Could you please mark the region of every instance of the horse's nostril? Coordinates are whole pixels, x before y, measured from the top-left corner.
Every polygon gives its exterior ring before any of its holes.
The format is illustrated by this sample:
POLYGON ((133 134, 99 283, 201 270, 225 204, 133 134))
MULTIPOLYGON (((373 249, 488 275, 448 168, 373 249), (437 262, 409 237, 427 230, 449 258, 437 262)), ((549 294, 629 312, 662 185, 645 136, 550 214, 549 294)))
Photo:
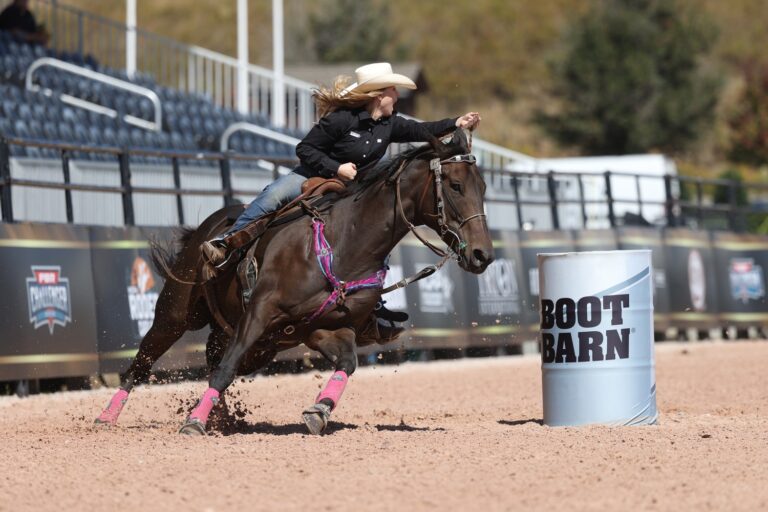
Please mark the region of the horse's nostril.
POLYGON ((485 265, 489 264, 492 260, 492 258, 489 254, 484 251, 480 249, 474 249, 472 253, 474 259, 478 264, 478 266, 485 265))

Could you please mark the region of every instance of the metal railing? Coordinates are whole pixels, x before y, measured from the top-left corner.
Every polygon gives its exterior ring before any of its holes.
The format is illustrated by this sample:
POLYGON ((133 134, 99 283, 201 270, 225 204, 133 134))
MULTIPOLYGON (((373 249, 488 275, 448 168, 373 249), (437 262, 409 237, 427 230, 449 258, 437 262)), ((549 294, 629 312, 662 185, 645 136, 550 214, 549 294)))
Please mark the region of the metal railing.
POLYGON ((237 122, 230 125, 225 129, 220 138, 220 151, 223 153, 229 151, 229 140, 232 135, 239 131, 243 131, 257 135, 285 144, 295 147, 301 140, 248 122, 237 122))
MULTIPOLYGON (((518 229, 571 229, 633 225, 727 229, 735 232, 754 231, 756 226, 764 226, 768 231, 768 209, 763 202, 768 196, 768 184, 696 178, 669 175, 601 173, 597 174, 557 172, 539 173, 483 168, 486 181, 495 180, 499 185, 486 200, 487 206, 500 205, 513 208, 518 229), (651 181, 664 188, 662 193, 648 198, 641 183, 651 181), (707 195, 718 188, 730 199, 727 204, 714 204, 707 195), (753 197, 753 204, 739 204, 738 199, 746 191, 753 197), (651 209, 660 212, 658 218, 646 220, 643 213, 651 209)), ((77 191, 117 193, 121 195, 124 223, 134 226, 133 194, 171 194, 177 197, 178 224, 186 223, 180 199, 185 196, 221 196, 223 205, 232 204, 234 196, 253 197, 261 190, 239 190, 232 187, 231 162, 272 163, 272 178, 279 176, 279 167, 292 167, 297 160, 263 155, 244 155, 232 152, 200 152, 141 150, 113 147, 100 147, 46 142, 14 138, 0 138, 0 198, 3 222, 15 221, 11 190, 15 186, 63 190, 66 200, 66 223, 74 223, 71 193, 77 191), (63 179, 61 183, 11 177, 10 147, 14 145, 54 149, 60 156, 63 179), (88 152, 113 155, 119 164, 120 186, 73 184, 69 178, 69 163, 75 154, 88 152), (131 182, 131 156, 161 157, 170 161, 169 171, 173 174, 174 188, 136 186, 131 182), (215 190, 181 188, 179 164, 186 160, 201 160, 218 163, 222 188, 215 190)))
POLYGON ((98 147, 76 144, 56 143, 14 138, 0 138, 0 195, 2 219, 5 222, 15 222, 11 190, 13 186, 61 190, 65 193, 66 215, 66 222, 70 224, 74 223, 74 214, 71 192, 76 191, 115 193, 121 194, 124 225, 129 226, 135 225, 133 194, 149 194, 174 195, 177 199, 177 213, 180 226, 186 223, 181 198, 185 196, 222 196, 223 206, 234 204, 234 195, 256 196, 261 190, 243 190, 232 188, 231 160, 257 163, 265 161, 273 163, 273 179, 277 177, 278 166, 292 164, 294 160, 277 158, 267 155, 249 155, 137 149, 129 150, 125 148, 102 146, 98 147), (10 149, 11 145, 52 149, 58 151, 61 160, 63 179, 61 183, 45 181, 13 178, 10 171, 10 149), (113 155, 119 164, 120 186, 114 186, 70 183, 69 163, 75 153, 93 153, 113 155), (158 157, 170 160, 170 170, 173 175, 174 188, 168 188, 137 186, 132 183, 130 156, 158 157), (188 188, 181 188, 180 162, 187 160, 218 162, 221 179, 221 189, 211 190, 188 188))
MULTIPOLYGON (((149 121, 126 113, 123 117, 124 122, 149 130, 162 131, 162 108, 160 98, 153 90, 85 68, 57 59, 48 57, 44 57, 34 61, 29 67, 26 73, 25 82, 26 89, 33 92, 41 92, 50 95, 56 92, 49 89, 44 89, 34 83, 34 74, 38 69, 48 66, 96 81, 121 90, 147 98, 154 105, 154 121, 149 121)), ((93 111, 114 118, 119 115, 117 111, 102 105, 63 93, 59 95, 61 101, 68 104, 93 111)))

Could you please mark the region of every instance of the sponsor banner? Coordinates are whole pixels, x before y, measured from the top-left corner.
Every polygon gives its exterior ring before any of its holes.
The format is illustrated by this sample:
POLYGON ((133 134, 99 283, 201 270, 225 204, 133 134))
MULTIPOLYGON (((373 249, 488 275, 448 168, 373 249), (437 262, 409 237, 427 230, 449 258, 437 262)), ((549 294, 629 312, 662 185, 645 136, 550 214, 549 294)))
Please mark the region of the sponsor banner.
MULTIPOLYGON (((98 326, 98 341, 100 360, 100 370, 104 373, 126 371, 140 344, 155 320, 155 309, 164 281, 156 272, 150 256, 149 240, 153 239, 163 243, 169 242, 175 234, 172 229, 126 228, 107 228, 95 227, 90 229, 93 272, 96 295, 96 311, 98 326)), ((209 329, 205 328, 201 331, 185 334, 157 364, 154 368, 171 369, 204 366, 204 347, 209 329)))
POLYGON ((719 315, 722 325, 759 325, 768 323, 768 307, 766 303, 766 270, 768 270, 768 239, 755 235, 738 235, 731 233, 712 233, 712 239, 716 279, 719 295, 719 315))
POLYGON ((474 345, 482 344, 507 345, 522 341, 519 337, 524 310, 530 309, 529 298, 525 282, 517 232, 503 231, 492 231, 491 235, 494 242, 494 260, 484 273, 479 275, 464 273, 467 315, 470 322, 469 334, 474 345))
MULTIPOLYGON (((437 341, 439 346, 453 346, 466 343, 468 324, 467 315, 464 271, 453 261, 449 261, 438 271, 428 277, 409 285, 406 289, 406 296, 410 318, 410 327, 407 333, 411 338, 411 348, 419 348, 422 344, 437 341)), ((404 276, 412 275, 427 266, 438 262, 439 258, 414 237, 408 236, 398 245, 404 276)), ((442 243, 435 238, 434 243, 441 248, 442 243)), ((435 236, 429 232, 431 242, 435 236)))
POLYGON ((653 289, 654 321, 655 331, 660 332, 670 326, 670 302, 663 234, 661 230, 648 228, 632 227, 623 227, 616 230, 620 250, 651 250, 653 274, 653 289))
POLYGON ((87 229, 63 225, 22 224, 0 224, 0 281, 3 285, 3 297, 0 301, 0 380, 31 379, 90 375, 97 372, 96 329, 93 283, 90 271, 90 255, 87 229))
POLYGON ((575 250, 572 231, 546 232, 523 231, 518 233, 520 244, 520 250, 522 265, 522 271, 528 297, 521 321, 521 326, 524 330, 526 339, 536 339, 539 329, 539 271, 537 257, 538 253, 550 253, 571 252, 575 250))
POLYGON ((667 281, 670 304, 670 325, 684 327, 710 328, 718 325, 718 296, 723 293, 717 289, 716 268, 708 233, 675 228, 664 230, 665 258, 667 266, 667 281))

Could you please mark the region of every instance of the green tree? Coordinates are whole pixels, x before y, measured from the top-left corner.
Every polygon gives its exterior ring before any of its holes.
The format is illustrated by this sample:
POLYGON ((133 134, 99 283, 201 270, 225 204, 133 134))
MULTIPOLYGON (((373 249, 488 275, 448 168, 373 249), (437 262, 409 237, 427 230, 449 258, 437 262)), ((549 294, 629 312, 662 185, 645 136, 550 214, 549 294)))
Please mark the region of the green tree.
POLYGON ((768 165, 768 66, 763 65, 747 64, 744 69, 745 86, 735 111, 729 119, 729 123, 731 130, 731 145, 729 156, 732 161, 758 166, 763 165, 768 165))
POLYGON ((309 16, 308 24, 315 51, 319 60, 326 63, 343 62, 372 62, 386 59, 385 52, 392 38, 392 34, 389 28, 389 8, 387 3, 370 1, 362 2, 358 0, 336 0, 327 2, 309 16))
POLYGON ((604 0, 596 2, 588 13, 575 23, 567 39, 567 49, 563 57, 553 64, 554 95, 561 103, 555 111, 541 112, 536 116, 538 123, 561 144, 576 146, 588 154, 621 154, 659 150, 676 153, 698 139, 713 121, 721 83, 717 76, 701 64, 717 37, 714 27, 702 13, 673 0, 604 0))
POLYGON ((744 206, 748 204, 748 200, 747 191, 743 184, 743 175, 736 169, 727 169, 718 175, 718 179, 723 180, 727 180, 733 183, 734 187, 727 185, 716 185, 713 194, 713 202, 716 204, 731 204, 731 194, 734 193, 734 201, 737 206, 744 206))

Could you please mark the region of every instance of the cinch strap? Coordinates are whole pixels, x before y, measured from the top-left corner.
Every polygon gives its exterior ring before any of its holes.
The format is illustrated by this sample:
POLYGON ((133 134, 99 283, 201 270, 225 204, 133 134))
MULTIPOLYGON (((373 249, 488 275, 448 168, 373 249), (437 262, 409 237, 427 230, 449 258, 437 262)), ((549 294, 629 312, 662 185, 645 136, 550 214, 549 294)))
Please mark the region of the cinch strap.
POLYGON ((334 304, 340 306, 344 304, 347 295, 362 289, 383 288, 387 270, 383 268, 373 275, 365 279, 347 282, 341 280, 334 274, 332 266, 333 262, 333 251, 324 234, 324 222, 316 217, 313 221, 313 235, 315 253, 322 273, 334 288, 330 295, 312 315, 306 319, 307 324, 321 316, 334 304))

